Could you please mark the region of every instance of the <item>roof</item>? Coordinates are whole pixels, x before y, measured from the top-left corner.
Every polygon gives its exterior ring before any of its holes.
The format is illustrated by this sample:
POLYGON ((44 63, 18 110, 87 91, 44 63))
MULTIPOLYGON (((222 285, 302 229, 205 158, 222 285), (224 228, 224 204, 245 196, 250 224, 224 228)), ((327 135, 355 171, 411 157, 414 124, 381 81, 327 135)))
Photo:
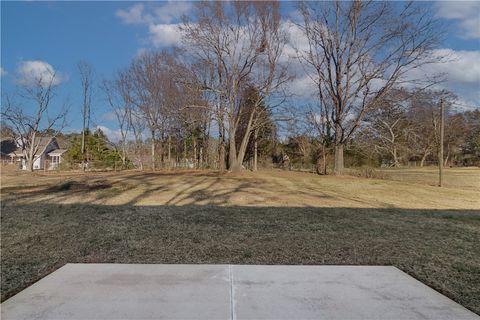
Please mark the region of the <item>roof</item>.
POLYGON ((66 152, 68 150, 66 149, 56 149, 47 154, 50 156, 59 156, 66 152))
POLYGON ((3 154, 9 154, 13 152, 17 149, 17 146, 15 140, 11 138, 3 138, 0 142, 0 153, 3 154))
POLYGON ((18 149, 8 154, 8 156, 13 157, 22 157, 24 156, 22 151, 19 147, 18 149))
POLYGON ((54 138, 53 137, 43 136, 45 137, 40 137, 36 138, 35 145, 39 146, 38 147, 37 155, 38 154, 42 154, 45 150, 46 148, 54 138))
POLYGON ((69 149, 71 145, 71 142, 67 137, 59 135, 55 137, 57 142, 60 149, 69 149))

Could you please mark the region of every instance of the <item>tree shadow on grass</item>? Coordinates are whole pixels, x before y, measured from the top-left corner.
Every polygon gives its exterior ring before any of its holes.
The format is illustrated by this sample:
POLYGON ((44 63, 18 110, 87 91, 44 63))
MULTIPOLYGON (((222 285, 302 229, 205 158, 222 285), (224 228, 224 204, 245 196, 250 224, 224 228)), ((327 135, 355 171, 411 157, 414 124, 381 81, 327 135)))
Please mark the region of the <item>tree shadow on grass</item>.
MULTIPOLYGON (((480 210, 432 210, 375 208, 371 209, 345 208, 221 206, 217 205, 153 206, 124 205, 114 206, 87 204, 50 204, 44 203, 24 204, 3 200, 1 221, 2 227, 2 269, 2 301, 66 263, 84 262, 107 263, 219 263, 246 264, 306 264, 393 265, 476 312, 480 311, 480 210)), ((197 201, 209 195, 207 191, 184 189, 172 203, 192 194, 197 201)))
POLYGON ((293 192, 301 202, 302 197, 307 199, 306 203, 333 197, 321 191, 310 188, 305 191, 279 185, 274 181, 269 181, 261 179, 222 175, 209 172, 192 174, 193 173, 159 172, 152 173, 134 172, 120 176, 80 176, 71 178, 56 184, 45 184, 28 187, 19 186, 2 188, 2 199, 32 204, 49 202, 58 203, 86 202, 100 204, 105 204, 114 199, 118 199, 120 205, 137 205, 147 200, 156 204, 169 205, 229 205, 233 197, 241 197, 243 205, 261 205, 265 198, 257 195, 260 190, 263 196, 267 195, 271 202, 280 203, 292 196, 293 192))

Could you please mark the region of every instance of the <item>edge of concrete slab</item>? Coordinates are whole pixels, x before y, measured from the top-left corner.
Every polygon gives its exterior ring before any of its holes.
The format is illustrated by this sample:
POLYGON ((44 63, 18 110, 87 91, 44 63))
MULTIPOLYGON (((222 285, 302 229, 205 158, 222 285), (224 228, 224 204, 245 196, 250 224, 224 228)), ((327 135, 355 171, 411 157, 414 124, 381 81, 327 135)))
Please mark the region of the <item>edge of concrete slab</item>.
POLYGON ((46 281, 48 282, 52 277, 68 277, 69 270, 73 270, 87 266, 94 269, 97 266, 108 266, 113 268, 120 266, 128 269, 129 266, 142 267, 158 267, 165 266, 169 268, 176 267, 180 269, 187 268, 207 267, 225 271, 226 278, 222 280, 228 283, 228 302, 229 316, 232 320, 237 318, 237 300, 235 295, 237 287, 235 284, 235 270, 248 269, 275 269, 279 270, 300 267, 306 270, 322 267, 340 270, 357 269, 364 267, 368 267, 372 272, 376 269, 381 270, 391 270, 394 275, 404 278, 408 282, 414 282, 423 289, 428 291, 442 301, 454 309, 462 309, 462 315, 467 315, 467 319, 480 319, 478 315, 432 288, 398 268, 394 266, 376 265, 282 265, 258 265, 242 264, 238 265, 232 264, 142 264, 97 263, 67 263, 13 296, 3 302, 2 305, 21 294, 28 289, 34 289, 46 281))

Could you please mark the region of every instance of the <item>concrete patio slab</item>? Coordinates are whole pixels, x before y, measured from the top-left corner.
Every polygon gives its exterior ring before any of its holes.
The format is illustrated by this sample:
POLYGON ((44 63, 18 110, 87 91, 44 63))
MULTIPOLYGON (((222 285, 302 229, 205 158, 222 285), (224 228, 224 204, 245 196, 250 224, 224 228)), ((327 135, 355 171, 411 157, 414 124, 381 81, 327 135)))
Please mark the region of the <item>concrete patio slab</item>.
POLYGON ((106 264, 68 264, 1 304, 2 320, 15 319, 437 319, 480 319, 477 315, 393 267, 367 266, 267 266, 241 265, 160 265, 106 264))
POLYGON ((394 267, 384 266, 232 266, 235 303, 235 314, 238 319, 360 319, 437 319, 480 319, 477 315, 394 267))
POLYGON ((1 304, 1 319, 160 319, 230 319, 230 285, 229 270, 223 265, 198 265, 92 264, 68 264, 61 268, 1 304))

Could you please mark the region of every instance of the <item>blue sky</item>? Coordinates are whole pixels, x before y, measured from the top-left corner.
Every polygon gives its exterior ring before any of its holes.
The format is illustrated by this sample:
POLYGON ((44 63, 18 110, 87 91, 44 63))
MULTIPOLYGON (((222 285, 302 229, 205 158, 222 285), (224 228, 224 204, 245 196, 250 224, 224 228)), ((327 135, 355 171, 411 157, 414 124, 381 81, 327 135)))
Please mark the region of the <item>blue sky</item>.
MULTIPOLYGON (((21 68, 39 66, 30 62, 46 63, 59 74, 58 95, 52 105, 54 109, 59 107, 65 99, 69 100, 70 108, 68 130, 77 130, 81 127, 80 110, 80 86, 76 64, 81 60, 87 61, 96 69, 96 80, 111 76, 118 70, 127 66, 132 59, 143 50, 156 49, 178 44, 179 35, 176 29, 180 15, 189 13, 192 7, 190 2, 9 2, 1 1, 1 93, 14 93, 21 76, 21 68)), ((421 5, 429 7, 447 26, 448 34, 440 49, 453 55, 454 61, 445 65, 433 66, 433 71, 446 72, 448 80, 445 86, 460 95, 460 103, 470 106, 480 106, 480 2, 426 2, 421 5)), ((115 134, 116 126, 102 98, 97 94, 94 100, 94 125, 102 125, 113 138, 115 134)), ((292 3, 283 3, 283 11, 294 16, 292 3)), ((298 86, 301 92, 305 79, 300 78, 293 83, 292 87, 298 86)))

